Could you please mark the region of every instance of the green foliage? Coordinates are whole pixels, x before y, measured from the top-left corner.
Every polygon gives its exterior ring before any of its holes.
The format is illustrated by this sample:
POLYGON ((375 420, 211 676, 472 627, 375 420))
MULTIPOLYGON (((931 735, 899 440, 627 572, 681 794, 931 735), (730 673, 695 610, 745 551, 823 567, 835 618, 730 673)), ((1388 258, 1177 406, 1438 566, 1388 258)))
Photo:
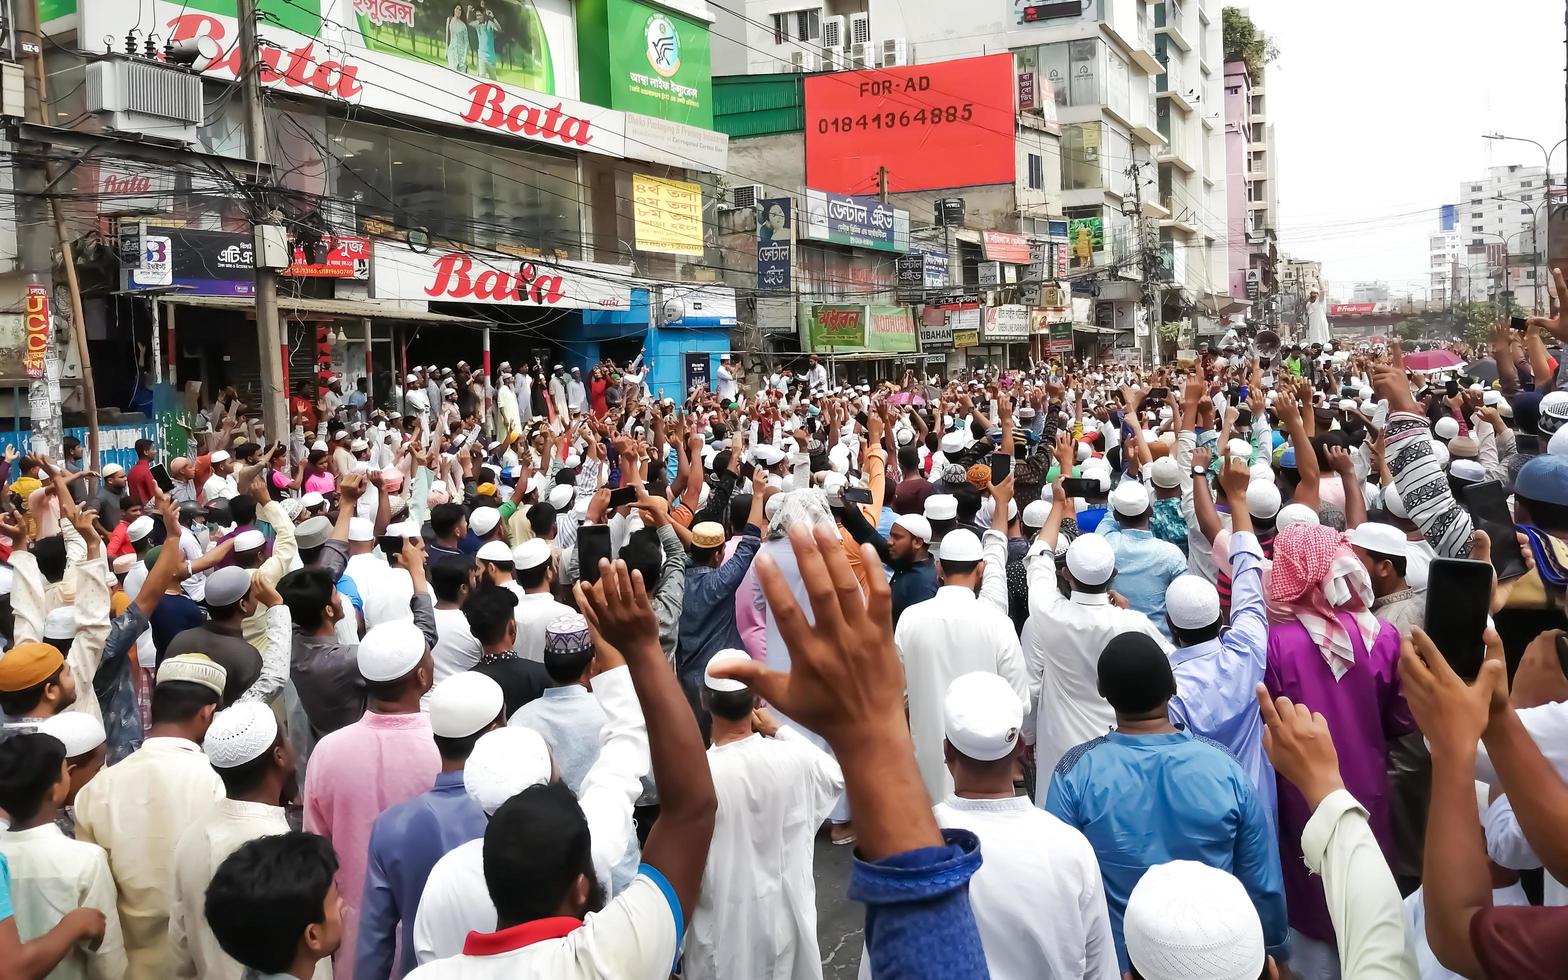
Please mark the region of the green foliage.
POLYGON ((1408 318, 1395 325, 1394 330, 1400 339, 1409 342, 1414 342, 1420 340, 1424 333, 1426 325, 1424 320, 1413 318, 1408 318))
POLYGON ((1258 29, 1247 13, 1237 7, 1226 7, 1223 11, 1223 45, 1224 61, 1243 61, 1253 84, 1261 82, 1264 67, 1279 57, 1279 50, 1268 36, 1258 29))

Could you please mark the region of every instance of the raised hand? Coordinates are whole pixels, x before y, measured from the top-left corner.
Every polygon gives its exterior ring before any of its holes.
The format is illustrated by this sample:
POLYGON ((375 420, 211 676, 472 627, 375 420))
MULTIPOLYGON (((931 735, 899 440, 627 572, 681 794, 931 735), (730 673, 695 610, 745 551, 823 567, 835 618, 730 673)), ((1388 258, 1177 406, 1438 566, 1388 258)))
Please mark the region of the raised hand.
POLYGON ((639 656, 663 660, 663 653, 659 643, 658 625, 640 572, 629 571, 625 561, 610 562, 601 558, 599 581, 591 585, 579 580, 573 587, 578 606, 593 632, 629 660, 639 656))
POLYGON ((1474 753, 1478 741, 1487 728, 1493 712, 1507 709, 1507 681, 1501 640, 1495 630, 1487 629, 1484 634, 1486 655, 1476 681, 1467 683, 1457 675, 1425 632, 1417 628, 1402 640, 1399 672, 1405 696, 1414 717, 1436 756, 1440 751, 1452 754, 1474 753))
POLYGON ((1315 809, 1324 797, 1344 787, 1330 730, 1324 716, 1284 697, 1271 700, 1264 684, 1258 683, 1255 694, 1265 726, 1263 737, 1264 748, 1275 769, 1301 791, 1311 809, 1315 809))

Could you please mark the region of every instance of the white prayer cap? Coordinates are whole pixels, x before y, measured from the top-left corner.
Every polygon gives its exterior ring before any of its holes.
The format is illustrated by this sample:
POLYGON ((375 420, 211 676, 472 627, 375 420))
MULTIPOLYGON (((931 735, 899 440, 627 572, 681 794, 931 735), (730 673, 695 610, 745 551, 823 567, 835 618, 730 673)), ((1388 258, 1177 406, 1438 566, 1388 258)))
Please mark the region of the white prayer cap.
POLYGON ((210 456, 210 462, 215 465, 230 460, 230 455, 227 451, 221 450, 213 452, 210 456))
POLYGON ((1126 517, 1135 517, 1142 514, 1150 508, 1150 496, 1148 491, 1140 482, 1129 480, 1119 484, 1111 495, 1111 503, 1116 514, 1126 517))
POLYGON ((1341 411, 1351 411, 1357 409, 1357 404, 1354 399, 1347 398, 1343 398, 1338 401, 1337 408, 1341 411))
POLYGON ((374 540, 374 525, 369 519, 354 517, 350 521, 348 540, 352 542, 368 542, 374 540))
POLYGON ((1348 534, 1349 543, 1370 552, 1399 557, 1407 556, 1408 544, 1404 533, 1391 525, 1371 521, 1360 524, 1348 534))
POLYGON ((543 564, 551 558, 551 547, 548 541, 535 537, 528 540, 512 549, 511 558, 519 572, 535 568, 543 564))
POLYGON ((247 529, 234 537, 234 548, 235 552, 257 550, 265 545, 265 536, 259 529, 247 529))
POLYGON ((488 541, 478 549, 476 557, 482 561, 502 563, 509 563, 513 561, 513 551, 504 541, 488 541))
POLYGON ((573 503, 575 491, 571 485, 565 484, 558 484, 549 491, 548 501, 553 508, 558 511, 563 511, 573 503))
POLYGON ((958 563, 982 561, 983 550, 978 537, 970 530, 959 528, 948 533, 940 543, 938 557, 941 561, 958 563))
POLYGON ((467 738, 498 719, 504 708, 503 692, 498 683, 487 675, 473 671, 462 671, 446 678, 432 689, 429 699, 429 719, 433 735, 445 738, 467 738))
POLYGON ((1484 468, 1476 459, 1460 458, 1452 461, 1448 469, 1449 475, 1456 479, 1472 483, 1484 481, 1488 478, 1484 468))
POLYGON ((296 497, 289 497, 282 500, 281 504, 287 516, 292 520, 297 520, 303 509, 303 505, 300 499, 296 497))
MULTIPOLYGON (((765 518, 770 524, 776 516, 782 507, 783 503, 780 494, 775 494, 766 500, 764 508, 764 514, 765 518)), ((770 485, 776 485, 770 481, 770 485)))
POLYGON ((1436 420, 1433 426, 1433 432, 1436 437, 1445 441, 1453 439, 1459 435, 1459 422, 1451 416, 1445 415, 1436 420))
POLYGON ((362 439, 353 439, 349 447, 351 453, 356 453, 363 452, 368 450, 368 444, 366 440, 362 439))
POLYGON ((475 509, 469 517, 469 528, 475 535, 482 536, 490 533, 498 525, 500 518, 499 509, 492 507, 480 507, 475 509))
POLYGON ((276 717, 272 709, 259 701, 242 701, 216 713, 201 745, 213 768, 232 769, 254 761, 276 744, 279 730, 276 717))
POLYGON ((949 520, 956 519, 957 513, 957 499, 951 494, 933 494, 927 497, 923 509, 923 516, 929 520, 949 520))
POLYGON ((110 463, 101 468, 101 477, 106 478, 122 474, 126 472, 123 467, 115 463, 110 463))
POLYGON ((321 493, 314 491, 305 493, 300 499, 300 502, 303 508, 308 510, 322 505, 326 502, 324 497, 321 493))
POLYGON ((1299 503, 1292 503, 1281 508, 1276 517, 1276 529, 1280 532, 1291 526, 1298 524, 1317 525, 1321 523, 1317 513, 1311 508, 1299 503))
POLYGON ((1144 980, 1256 980, 1263 970, 1266 957, 1261 924, 1255 907, 1240 881, 1223 871, 1195 861, 1176 861, 1149 867, 1130 893, 1124 916, 1124 938, 1130 961, 1144 980))
POLYGON ((422 633, 411 620, 397 620, 372 626, 363 636, 357 650, 357 663, 360 674, 368 681, 375 683, 390 682, 406 676, 420 664, 426 652, 426 642, 422 633))
POLYGON ((64 640, 71 639, 76 635, 77 627, 77 614, 74 606, 70 605, 57 607, 49 612, 45 618, 43 629, 43 638, 50 640, 64 640))
POLYGON ((464 766, 463 777, 465 791, 488 815, 492 815, 509 799, 532 786, 547 784, 552 778, 553 766, 548 746, 541 735, 534 729, 519 725, 500 728, 486 733, 478 739, 464 766))
POLYGON ((1439 440, 1434 439, 1430 441, 1433 454, 1437 461, 1439 466, 1447 468, 1450 458, 1450 452, 1446 444, 1439 440))
POLYGON ((1075 452, 1076 460, 1081 463, 1087 460, 1091 453, 1090 447, 1087 443, 1081 442, 1077 442, 1075 452))
POLYGON ((1199 575, 1183 574, 1174 579, 1168 587, 1165 596, 1167 614, 1172 624, 1180 629, 1189 630, 1201 629, 1212 625, 1220 619, 1220 599, 1215 586, 1199 575))
POLYGON ((128 573, 140 559, 133 553, 128 552, 116 558, 111 565, 113 574, 118 575, 124 575, 128 573))
POLYGON ((929 521, 921 514, 904 514, 897 517, 893 522, 893 526, 902 528, 911 535, 929 545, 933 534, 929 521))
POLYGON ((537 495, 543 494, 547 486, 547 480, 544 474, 536 472, 530 476, 525 493, 537 495))
POLYGON ((906 446, 912 444, 915 440, 916 434, 913 429, 906 427, 898 427, 894 429, 895 444, 900 447, 906 446))
POLYGON ((563 461, 562 468, 569 469, 579 467, 582 463, 581 457, 574 453, 567 456, 563 461))
POLYGON ((1004 758, 1016 749, 1024 717, 1024 707, 1016 692, 997 674, 987 671, 976 671, 960 675, 951 682, 944 697, 944 730, 946 739, 959 752, 972 759, 988 762, 1004 758))
POLYGON ((1035 500, 1027 505, 1024 509, 1022 517, 1022 522, 1025 526, 1033 528, 1040 528, 1044 526, 1050 512, 1051 504, 1045 500, 1035 500))
POLYGON ((1253 454, 1253 449, 1250 443, 1244 440, 1238 439, 1231 439, 1227 445, 1227 455, 1241 460, 1245 462, 1250 460, 1253 454))
POLYGON ((739 663, 750 662, 751 658, 743 651, 735 649, 725 649, 717 652, 712 656, 704 670, 704 684, 708 689, 719 692, 738 692, 746 689, 746 685, 741 681, 728 678, 715 677, 713 672, 715 668, 720 668, 739 663))
POLYGON ((1485 389, 1482 394, 1482 398, 1484 406, 1493 407, 1500 405, 1503 400, 1501 393, 1494 389, 1485 389))
POLYGON ((158 666, 155 677, 155 686, 170 682, 194 683, 207 688, 222 697, 227 677, 226 669, 206 655, 198 653, 187 653, 168 657, 158 666))
POLYGON ((1279 490, 1271 480, 1254 480, 1248 484, 1246 492, 1246 502, 1249 514, 1255 518, 1266 519, 1275 517, 1281 508, 1282 500, 1279 490))
POLYGON ((776 465, 786 457, 783 451, 770 444, 763 443, 756 446, 752 451, 752 455, 755 461, 767 468, 776 465))
POLYGON ((1091 533, 1081 535, 1072 541, 1067 550, 1066 559, 1068 570, 1076 581, 1087 586, 1098 586, 1108 581, 1115 572, 1115 555, 1111 546, 1103 536, 1091 533))
POLYGON ((240 601, 251 588, 251 579, 248 570, 234 566, 226 566, 211 573, 206 577, 204 585, 204 601, 207 606, 217 608, 228 606, 240 601))
POLYGON ((48 717, 39 724, 39 731, 57 738, 64 745, 66 758, 75 758, 88 754, 106 742, 106 733, 101 720, 84 713, 70 711, 48 717))
POLYGON ((1155 486, 1164 489, 1171 489, 1180 485, 1180 467, 1176 460, 1169 456, 1163 456, 1153 461, 1150 467, 1150 475, 1155 486))
POLYGON ((946 455, 954 455, 962 452, 968 447, 969 443, 967 436, 962 431, 953 431, 942 435, 940 442, 940 449, 946 455))
POLYGON ((1568 456, 1568 425, 1553 433, 1547 445, 1547 453, 1551 455, 1568 456))
POLYGON ((312 452, 318 451, 323 452, 327 451, 328 447, 326 442, 319 439, 313 443, 310 448, 312 452))
POLYGON ((147 537, 153 530, 155 523, 151 517, 143 515, 130 523, 127 530, 127 536, 133 542, 139 541, 147 537))

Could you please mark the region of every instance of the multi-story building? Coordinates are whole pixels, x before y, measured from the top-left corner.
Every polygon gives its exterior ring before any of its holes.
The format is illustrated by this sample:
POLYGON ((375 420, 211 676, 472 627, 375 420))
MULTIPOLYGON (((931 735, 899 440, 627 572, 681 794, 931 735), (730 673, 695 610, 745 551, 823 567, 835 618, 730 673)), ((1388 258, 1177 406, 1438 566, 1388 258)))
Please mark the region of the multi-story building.
POLYGON ((1307 305, 1312 293, 1317 292, 1321 298, 1327 299, 1327 284, 1322 275, 1322 264, 1318 261, 1285 257, 1281 260, 1279 273, 1282 317, 1283 324, 1289 327, 1293 336, 1304 336, 1307 319, 1307 305))
POLYGON ((1372 303, 1388 303, 1392 301, 1392 294, 1388 283, 1384 281, 1361 281, 1353 284, 1350 302, 1359 304, 1372 303))
MULTIPOLYGON (((1538 285, 1544 287, 1542 255, 1547 241, 1546 203, 1549 180, 1546 168, 1520 165, 1490 167, 1484 177, 1462 183, 1459 188, 1457 230, 1469 254, 1484 257, 1488 246, 1500 246, 1506 265, 1506 287, 1521 305, 1528 306, 1534 303, 1538 285)), ((1504 269, 1499 264, 1490 273, 1501 284, 1504 269)))
POLYGON ((1252 301, 1252 319, 1277 324, 1278 306, 1274 298, 1278 296, 1276 225, 1278 210, 1273 128, 1267 121, 1267 106, 1262 77, 1253 77, 1243 62, 1231 61, 1224 65, 1227 196, 1228 268, 1231 293, 1252 301))

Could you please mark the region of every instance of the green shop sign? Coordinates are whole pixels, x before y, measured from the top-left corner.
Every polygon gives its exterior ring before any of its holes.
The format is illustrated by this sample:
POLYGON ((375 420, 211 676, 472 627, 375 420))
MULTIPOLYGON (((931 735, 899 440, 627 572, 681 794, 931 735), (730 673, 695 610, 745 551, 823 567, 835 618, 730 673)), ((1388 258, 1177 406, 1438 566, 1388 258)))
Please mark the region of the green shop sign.
POLYGON ((704 22, 640 0, 584 0, 579 6, 579 43, 583 98, 616 109, 708 129, 712 128, 712 82, 709 26, 704 22))
POLYGON ((909 308, 900 306, 820 304, 801 304, 800 321, 805 327, 808 350, 838 353, 913 353, 916 349, 916 332, 909 308))

